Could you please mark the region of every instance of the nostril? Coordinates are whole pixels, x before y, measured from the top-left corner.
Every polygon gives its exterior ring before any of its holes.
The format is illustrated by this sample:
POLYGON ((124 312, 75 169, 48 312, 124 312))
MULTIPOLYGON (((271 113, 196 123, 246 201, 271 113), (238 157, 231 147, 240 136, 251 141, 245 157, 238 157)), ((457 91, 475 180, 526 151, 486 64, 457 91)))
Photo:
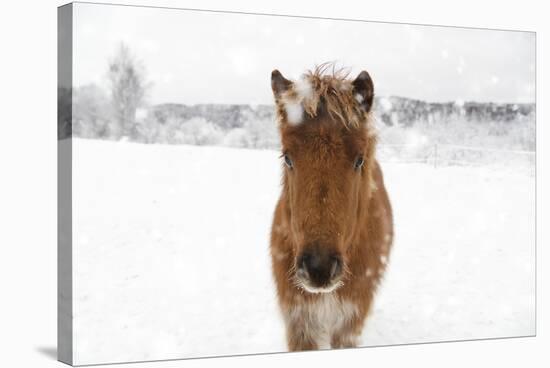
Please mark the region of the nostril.
POLYGON ((307 253, 303 253, 305 254, 302 254, 297 263, 298 268, 300 268, 306 270, 307 270, 308 266, 311 262, 311 255, 307 253))
POLYGON ((330 271, 330 277, 331 279, 337 276, 341 273, 342 267, 342 262, 339 256, 332 256, 331 259, 332 263, 330 271))

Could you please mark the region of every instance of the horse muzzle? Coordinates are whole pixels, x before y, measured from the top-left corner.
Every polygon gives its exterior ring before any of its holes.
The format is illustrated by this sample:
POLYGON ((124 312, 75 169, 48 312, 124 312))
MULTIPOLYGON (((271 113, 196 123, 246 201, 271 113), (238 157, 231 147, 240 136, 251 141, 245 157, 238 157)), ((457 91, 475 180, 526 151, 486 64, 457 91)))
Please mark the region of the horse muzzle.
POLYGON ((301 287, 309 292, 315 293, 330 292, 342 285, 341 279, 343 272, 343 262, 342 257, 339 252, 334 251, 332 247, 323 246, 318 243, 313 244, 305 247, 301 254, 297 257, 296 266, 296 277, 301 287))

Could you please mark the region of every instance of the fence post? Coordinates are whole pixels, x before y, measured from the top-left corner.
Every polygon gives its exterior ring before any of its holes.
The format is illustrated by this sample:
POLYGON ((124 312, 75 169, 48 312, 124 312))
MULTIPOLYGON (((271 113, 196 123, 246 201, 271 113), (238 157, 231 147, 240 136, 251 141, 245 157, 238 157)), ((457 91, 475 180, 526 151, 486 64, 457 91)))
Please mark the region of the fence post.
POLYGON ((437 168, 437 159, 438 151, 438 147, 437 142, 434 146, 434 168, 437 168))

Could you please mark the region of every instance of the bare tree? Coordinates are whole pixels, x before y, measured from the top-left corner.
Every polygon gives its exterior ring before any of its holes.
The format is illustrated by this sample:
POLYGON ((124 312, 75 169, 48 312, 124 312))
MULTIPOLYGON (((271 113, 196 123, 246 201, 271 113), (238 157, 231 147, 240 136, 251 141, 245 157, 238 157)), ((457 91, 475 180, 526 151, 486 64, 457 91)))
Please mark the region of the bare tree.
POLYGON ((119 46, 114 58, 110 61, 108 71, 108 77, 110 88, 114 118, 116 123, 119 127, 120 135, 124 135, 131 136, 135 135, 135 117, 137 108, 143 104, 149 85, 145 77, 145 70, 142 64, 130 51, 127 45, 122 42, 119 46))
POLYGON ((111 110, 110 101, 104 91, 98 86, 94 84, 89 84, 73 89, 72 118, 73 125, 72 130, 74 136, 88 138, 101 138, 105 139, 113 137, 118 137, 120 132, 115 130, 113 133, 109 128, 118 128, 118 124, 108 124, 112 119, 110 115, 111 110))

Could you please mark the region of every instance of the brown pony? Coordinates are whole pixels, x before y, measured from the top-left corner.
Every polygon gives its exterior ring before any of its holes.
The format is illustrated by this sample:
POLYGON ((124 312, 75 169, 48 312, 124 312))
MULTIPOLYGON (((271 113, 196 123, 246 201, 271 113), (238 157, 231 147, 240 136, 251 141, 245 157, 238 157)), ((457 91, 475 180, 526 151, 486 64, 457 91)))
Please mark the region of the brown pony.
POLYGON ((381 169, 375 158, 376 137, 370 117, 374 94, 373 82, 365 70, 353 81, 346 79, 347 74, 333 70, 328 74, 326 64, 303 75, 300 80, 293 82, 284 78, 278 70, 272 71, 271 82, 275 99, 282 144, 283 172, 282 192, 275 210, 271 236, 271 255, 279 302, 286 326, 288 348, 292 351, 325 348, 355 347, 373 299, 375 291, 385 269, 393 239, 393 224, 391 207, 384 185, 381 169))

